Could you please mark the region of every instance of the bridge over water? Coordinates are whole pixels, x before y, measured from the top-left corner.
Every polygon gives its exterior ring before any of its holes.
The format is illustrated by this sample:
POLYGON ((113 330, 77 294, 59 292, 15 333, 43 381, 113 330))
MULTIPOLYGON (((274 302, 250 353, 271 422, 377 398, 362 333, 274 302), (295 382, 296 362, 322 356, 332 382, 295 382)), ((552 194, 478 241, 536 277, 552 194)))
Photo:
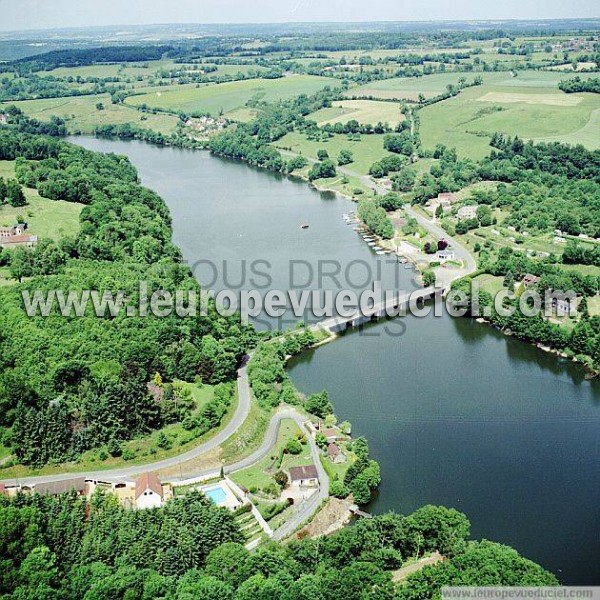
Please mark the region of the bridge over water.
POLYGON ((414 305, 418 302, 430 299, 436 296, 442 296, 446 291, 442 288, 431 286, 409 292, 400 292, 390 297, 386 295, 386 299, 364 310, 358 309, 348 316, 336 316, 320 322, 315 326, 334 333, 338 333, 351 327, 355 327, 367 322, 381 318, 396 316, 403 312, 410 305, 414 305))

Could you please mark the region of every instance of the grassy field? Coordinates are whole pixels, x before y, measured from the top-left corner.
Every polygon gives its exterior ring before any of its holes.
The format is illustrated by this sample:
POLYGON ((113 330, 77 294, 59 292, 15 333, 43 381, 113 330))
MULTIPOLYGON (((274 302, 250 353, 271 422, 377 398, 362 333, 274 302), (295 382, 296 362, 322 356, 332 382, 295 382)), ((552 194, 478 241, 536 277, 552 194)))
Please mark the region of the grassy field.
POLYGON ((254 120, 260 111, 253 109, 244 107, 242 108, 235 109, 227 113, 227 118, 232 121, 241 122, 248 122, 254 120))
POLYGON ((293 419, 283 419, 278 432, 277 442, 275 446, 267 456, 253 466, 230 475, 234 481, 248 489, 253 488, 262 488, 275 482, 273 477, 274 473, 281 469, 287 469, 291 466, 312 463, 309 445, 304 445, 301 453, 297 455, 283 454, 283 458, 280 465, 279 459, 288 440, 294 438, 301 432, 293 419))
POLYGON ((489 293, 494 297, 495 297, 498 292, 503 289, 503 283, 504 279, 503 277, 495 276, 488 274, 482 274, 474 278, 473 281, 477 283, 480 287, 480 289, 489 293))
MULTIPOLYGON (((433 97, 446 92, 447 84, 457 85, 460 78, 465 77, 469 82, 478 74, 462 73, 439 73, 416 78, 395 78, 372 82, 349 90, 345 95, 349 97, 360 96, 372 96, 376 98, 417 100, 421 93, 427 98, 433 97)), ((487 74, 481 74, 486 82, 506 79, 509 75, 505 73, 491 73, 487 74)))
POLYGON ((367 100, 344 100, 346 101, 333 102, 331 107, 322 109, 306 117, 317 122, 319 126, 326 124, 344 123, 353 119, 357 121, 361 124, 369 124, 376 125, 378 122, 387 123, 394 128, 400 121, 404 120, 404 116, 400 111, 400 105, 392 102, 383 102, 367 100))
POLYGON ((341 149, 347 149, 353 152, 354 162, 346 166, 351 170, 362 175, 367 174, 370 166, 374 163, 390 153, 383 149, 383 135, 362 135, 359 141, 350 141, 347 135, 341 134, 335 134, 332 138, 325 141, 308 140, 304 134, 297 132, 291 132, 273 144, 277 147, 290 150, 310 158, 316 159, 318 149, 326 149, 331 157, 335 159, 341 149))
POLYGON ((248 455, 260 446, 264 438, 270 419, 270 413, 259 406, 254 398, 248 416, 234 436, 232 436, 223 443, 221 447, 222 451, 222 462, 226 464, 235 462, 248 455))
MULTIPOLYGON (((211 430, 204 435, 190 440, 190 432, 186 431, 180 423, 168 425, 159 431, 155 431, 147 436, 131 440, 121 444, 123 451, 127 450, 135 454, 135 464, 141 464, 157 461, 177 455, 210 438, 226 425, 234 413, 237 405, 237 392, 228 412, 219 428, 211 430), (157 447, 159 432, 164 432, 171 443, 171 447, 167 449, 157 447)), ((0 469, 0 478, 24 477, 35 475, 48 475, 66 472, 83 472, 91 470, 100 470, 117 468, 131 465, 132 461, 127 461, 121 457, 101 456, 101 450, 92 450, 83 454, 79 462, 56 465, 47 465, 41 469, 35 470, 21 465, 0 469)), ((190 388, 196 403, 194 414, 198 413, 204 405, 212 399, 214 394, 214 386, 204 385, 200 388, 194 384, 184 383, 185 386, 190 388)))
POLYGON ((561 75, 548 72, 524 72, 513 78, 463 90, 460 95, 424 108, 420 112, 421 123, 420 132, 424 148, 429 149, 440 143, 457 148, 460 155, 478 159, 490 153, 489 138, 496 131, 511 135, 518 135, 525 139, 567 141, 571 143, 581 143, 592 149, 600 146, 600 97, 596 94, 565 94, 556 87, 561 75))
MULTIPOLYGON (((14 224, 21 218, 28 222, 31 235, 37 235, 40 239, 48 238, 57 240, 66 235, 76 236, 79 231, 79 215, 83 207, 81 204, 62 201, 56 201, 40 197, 36 189, 23 188, 27 201, 27 206, 15 208, 9 205, 0 206, 0 226, 10 226, 14 224)), ((6 178, 14 178, 14 161, 0 161, 0 177, 6 178)))
POLYGON ((328 78, 308 75, 296 75, 278 79, 258 79, 235 81, 217 85, 203 85, 198 87, 194 84, 166 87, 148 93, 130 97, 125 102, 134 107, 144 104, 152 107, 170 111, 199 112, 208 112, 214 115, 221 113, 227 113, 243 107, 251 99, 262 100, 271 102, 282 99, 289 99, 301 94, 312 94, 328 85, 332 85, 332 81, 328 78))
POLYGON ((70 132, 92 133, 96 125, 133 123, 138 126, 155 130, 165 134, 169 134, 175 131, 178 120, 174 115, 160 114, 155 115, 140 112, 124 105, 112 104, 108 94, 50 99, 33 100, 5 103, 5 105, 14 104, 20 108, 27 115, 43 121, 48 121, 51 116, 57 116, 65 119, 70 132), (105 110, 99 110, 95 107, 98 102, 103 104, 105 110))

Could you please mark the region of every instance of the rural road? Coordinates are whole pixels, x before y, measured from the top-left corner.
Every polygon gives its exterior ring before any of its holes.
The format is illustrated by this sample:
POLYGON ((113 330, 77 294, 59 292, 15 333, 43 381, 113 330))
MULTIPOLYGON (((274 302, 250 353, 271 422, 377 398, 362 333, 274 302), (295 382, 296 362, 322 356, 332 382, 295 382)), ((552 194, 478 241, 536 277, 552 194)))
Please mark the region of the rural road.
POLYGON ((477 270, 477 265, 475 260, 471 253, 459 242, 453 237, 448 234, 442 227, 419 214, 409 205, 404 205, 404 210, 409 217, 416 219, 419 224, 426 229, 437 238, 444 238, 452 248, 454 250, 456 258, 462 261, 464 265, 460 275, 452 274, 445 281, 443 272, 438 273, 438 279, 442 279, 442 287, 449 285, 455 279, 472 273, 477 270))
MULTIPOLYGON (((418 223, 435 237, 439 239, 445 238, 454 251, 456 258, 463 262, 464 267, 460 270, 446 271, 440 268, 436 274, 438 279, 438 286, 448 288, 453 281, 476 271, 477 267, 476 261, 470 252, 459 242, 455 238, 451 236, 436 223, 426 218, 418 213, 407 203, 403 208, 408 216, 416 219, 418 223)), ((362 175, 345 166, 339 167, 338 165, 337 170, 342 174, 359 178, 361 182, 364 186, 373 190, 379 195, 384 195, 390 191, 384 187, 367 175, 362 175)), ((311 164, 319 162, 317 159, 303 155, 298 154, 292 151, 280 149, 279 150, 282 155, 291 157, 302 156, 311 164)))
POLYGON ((242 366, 238 371, 237 385, 238 389, 238 404, 232 418, 222 430, 205 442, 179 455, 156 462, 115 469, 95 471, 26 477, 17 479, 1 480, 5 485, 46 483, 61 480, 75 479, 82 477, 90 479, 118 479, 130 477, 144 473, 158 471, 175 467, 182 463, 196 458, 217 448, 237 431, 249 414, 251 403, 250 388, 247 373, 247 363, 250 357, 246 357, 242 366))
MULTIPOLYGON (((318 509, 322 501, 328 497, 329 489, 329 478, 320 460, 320 451, 314 439, 306 429, 304 423, 307 418, 292 407, 284 407, 277 411, 270 420, 268 428, 261 446, 250 455, 234 463, 223 467, 224 473, 228 474, 251 466, 267 456, 276 444, 280 425, 285 418, 294 420, 307 439, 310 449, 312 460, 316 467, 319 479, 319 486, 314 494, 305 501, 297 505, 297 511, 273 534, 273 539, 283 539, 292 533, 318 509)), ((246 362, 238 371, 238 390, 239 402, 233 417, 226 427, 208 441, 183 454, 157 462, 118 469, 93 472, 71 473, 59 475, 19 478, 18 483, 22 485, 72 479, 83 477, 87 479, 118 479, 175 466, 182 462, 195 458, 217 447, 237 430, 248 415, 251 401, 246 362)), ((184 475, 184 478, 194 478, 214 474, 215 468, 207 471, 184 475)), ((16 484, 18 480, 3 480, 7 485, 16 484)))

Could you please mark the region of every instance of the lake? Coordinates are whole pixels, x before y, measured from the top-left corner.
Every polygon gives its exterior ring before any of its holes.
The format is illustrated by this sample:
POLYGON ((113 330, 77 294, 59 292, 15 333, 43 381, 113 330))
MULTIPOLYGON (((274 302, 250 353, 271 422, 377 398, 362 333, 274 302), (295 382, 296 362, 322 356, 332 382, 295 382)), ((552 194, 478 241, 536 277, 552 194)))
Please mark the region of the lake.
MULTIPOLYGON (((447 505, 466 512, 472 524, 472 535, 506 543, 552 571, 566 584, 600 584, 600 384, 585 380, 582 368, 467 319, 409 317, 371 324, 291 360, 288 371, 299 389, 306 393, 328 389, 340 419, 352 421, 354 434, 367 437, 372 455, 380 462, 383 482, 369 509, 376 514, 393 509, 405 513, 428 503, 447 505)), ((319 193, 305 184, 200 152, 151 146, 143 143, 80 138, 74 141, 90 149, 127 155, 139 171, 143 184, 160 194, 171 209, 175 241, 189 264, 195 264, 199 281, 217 290, 249 288, 251 261, 266 261, 272 288, 287 290, 294 284, 312 289, 363 288, 359 273, 380 271, 384 288, 413 289, 414 272, 374 254, 340 216, 354 208, 353 203, 328 193, 319 193), (318 270, 329 272, 338 264, 342 266, 340 287, 331 277, 318 279, 318 270), (298 261, 294 281, 290 281, 290 261, 298 261), (355 266, 349 281, 342 275, 348 265, 355 266), (315 277, 307 282, 310 269, 315 277)), ((254 319, 258 328, 289 325, 298 319, 286 313, 286 320, 254 319)))

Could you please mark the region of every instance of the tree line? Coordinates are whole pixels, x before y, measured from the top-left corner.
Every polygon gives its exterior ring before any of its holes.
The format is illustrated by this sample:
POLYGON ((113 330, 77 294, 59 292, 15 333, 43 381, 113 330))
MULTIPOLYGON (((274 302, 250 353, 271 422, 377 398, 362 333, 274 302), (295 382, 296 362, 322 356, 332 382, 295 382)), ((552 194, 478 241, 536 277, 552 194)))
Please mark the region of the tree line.
POLYGON ((243 546, 243 536, 232 512, 215 506, 198 491, 172 500, 161 508, 138 511, 124 510, 114 497, 97 493, 89 503, 71 493, 55 497, 23 494, 11 500, 0 496, 0 547, 3 568, 0 572, 0 594, 8 600, 95 600, 141 598, 145 600, 191 600, 198 597, 207 600, 336 600, 342 597, 352 600, 428 599, 438 596, 443 585, 553 585, 558 585, 555 577, 511 548, 491 542, 469 542, 470 521, 460 512, 439 506, 426 506, 407 516, 392 513, 360 521, 327 537, 298 539, 286 544, 264 543, 252 553, 243 546), (410 559, 438 550, 446 559, 408 577, 400 588, 392 582, 392 571, 410 559))

